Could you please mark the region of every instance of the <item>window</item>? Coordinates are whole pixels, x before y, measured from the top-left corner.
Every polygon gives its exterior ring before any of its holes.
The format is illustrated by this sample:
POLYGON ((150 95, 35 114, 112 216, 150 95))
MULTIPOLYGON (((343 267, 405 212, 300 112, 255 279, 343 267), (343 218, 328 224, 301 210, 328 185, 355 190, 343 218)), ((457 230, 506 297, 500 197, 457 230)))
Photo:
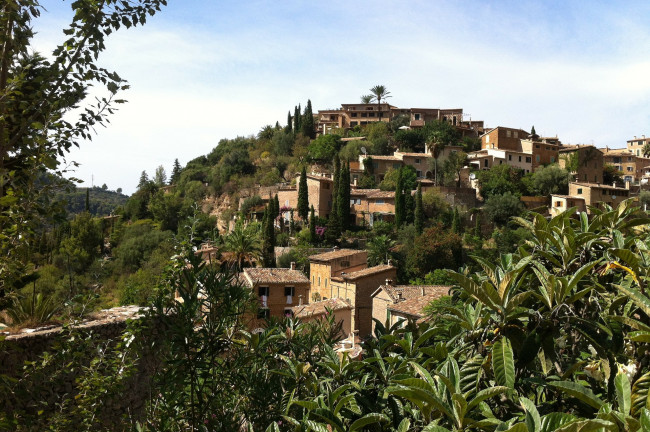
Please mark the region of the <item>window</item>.
POLYGON ((394 163, 393 165, 393 169, 398 169, 400 168, 400 164, 398 163, 394 163))
POLYGON ((578 188, 577 190, 577 194, 580 195, 584 192, 583 191, 582 188, 578 188))
POLYGON ((420 113, 416 113, 415 115, 414 113, 414 120, 419 121, 421 118, 420 119, 421 115, 420 113))
POLYGON ((373 168, 377 169, 379 166, 378 162, 373 162, 373 168))
POLYGON ((506 131, 506 135, 509 139, 511 136, 511 131, 509 130, 506 131))
POLYGON ((315 276, 312 276, 312 285, 316 284, 315 283, 315 276))
POLYGON ((555 162, 555 157, 553 156, 550 157, 550 162, 553 163, 555 162))
POLYGON ((539 164, 540 160, 540 155, 536 155, 536 162, 538 162, 539 164))
POLYGON ((629 172, 633 171, 633 169, 630 165, 629 167, 628 165, 627 170, 629 172))
POLYGON ((598 177, 596 174, 594 177, 594 182, 598 182, 598 177))
POLYGON ((514 138, 518 138, 518 131, 515 131, 514 134, 514 138))
POLYGON ((484 138, 486 138, 486 143, 489 143, 490 141, 490 136, 488 135, 484 138))
POLYGON ((528 156, 527 158, 526 156, 525 162, 527 163, 531 163, 532 160, 530 156, 528 156))
POLYGON ((318 286, 322 285, 321 284, 321 278, 319 275, 318 280, 318 286))
POLYGON ((416 170, 416 175, 418 178, 422 177, 422 172, 420 170, 416 170))
POLYGON ((285 291, 284 294, 286 296, 295 296, 295 287, 286 286, 284 290, 285 291))
POLYGON ((376 204, 385 204, 384 200, 382 199, 378 199, 377 201, 376 199, 376 204))
POLYGON ((487 169, 488 165, 488 161, 486 158, 484 161, 484 167, 486 167, 487 169))
POLYGON ((258 294, 260 297, 263 296, 269 296, 269 287, 258 287, 258 294))
POLYGON ((519 163, 520 162, 522 161, 522 157, 520 155, 518 158, 519 163))
POLYGON ((628 161, 630 162, 633 161, 633 157, 628 157, 628 161))
POLYGON ((375 117, 375 113, 368 113, 368 117, 375 117))
POLYGON ((369 115, 366 113, 361 113, 361 117, 364 118, 365 118, 369 115))
POLYGON ((556 201, 555 203, 555 207, 562 207, 562 201, 556 201))
POLYGON ((358 123, 357 121, 351 121, 350 124, 351 126, 355 126, 359 124, 358 123))
POLYGON ((261 308, 258 310, 257 317, 259 319, 266 319, 270 317, 270 310, 267 308, 261 308))
POLYGON ((359 198, 356 199, 356 204, 359 205, 361 204, 361 199, 359 198))
POLYGON ((587 181, 587 175, 586 172, 583 176, 584 181, 587 181))
POLYGON ((535 148, 539 149, 540 147, 540 145, 535 145, 535 148))
POLYGON ((358 115, 356 112, 355 113, 351 113, 351 117, 356 118, 358 115))
POLYGON ((508 155, 508 160, 511 161, 512 161, 512 155, 508 155))
POLYGON ((421 163, 421 159, 420 158, 416 158, 415 161, 416 164, 420 164, 421 163))

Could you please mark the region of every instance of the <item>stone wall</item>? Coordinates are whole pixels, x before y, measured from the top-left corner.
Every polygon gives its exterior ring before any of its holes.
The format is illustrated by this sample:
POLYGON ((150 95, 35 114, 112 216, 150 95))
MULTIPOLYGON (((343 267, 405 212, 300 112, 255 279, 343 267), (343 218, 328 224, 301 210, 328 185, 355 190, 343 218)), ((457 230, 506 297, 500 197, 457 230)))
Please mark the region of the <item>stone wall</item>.
POLYGON ((0 392, 0 405, 8 418, 16 417, 27 423, 31 419, 47 422, 56 411, 62 412, 64 406, 72 414, 68 420, 74 422, 79 421, 75 416, 75 405, 85 397, 100 397, 100 403, 95 412, 96 423, 106 430, 121 430, 124 419, 137 420, 142 416, 146 403, 149 399, 153 375, 160 364, 157 353, 149 347, 161 345, 152 343, 162 335, 161 328, 142 316, 142 311, 139 307, 129 306, 100 311, 92 320, 67 328, 60 327, 24 330, 20 333, 6 336, 0 343, 0 377, 16 381, 8 387, 12 390, 0 392), (134 332, 135 338, 128 345, 136 364, 131 373, 123 375, 106 373, 106 387, 111 388, 109 383, 116 383, 116 392, 79 395, 79 384, 92 360, 104 354, 108 360, 113 347, 121 341, 130 320, 136 320, 140 331, 134 332), (49 359, 47 363, 43 361, 46 352, 49 359))

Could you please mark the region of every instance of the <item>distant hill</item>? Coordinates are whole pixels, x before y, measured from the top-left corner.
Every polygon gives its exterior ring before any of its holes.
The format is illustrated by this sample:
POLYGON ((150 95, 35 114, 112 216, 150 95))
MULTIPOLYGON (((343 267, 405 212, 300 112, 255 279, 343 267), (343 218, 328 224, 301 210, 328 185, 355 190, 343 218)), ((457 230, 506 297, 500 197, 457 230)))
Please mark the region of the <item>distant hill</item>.
MULTIPOLYGON (((120 192, 113 191, 96 186, 90 189, 89 200, 89 210, 92 215, 99 216, 105 216, 115 212, 118 206, 123 206, 126 202, 129 196, 125 195, 120 192)), ((59 195, 66 203, 66 209, 69 214, 77 214, 85 211, 86 192, 87 188, 78 188, 73 185, 71 192, 64 192, 59 195)))

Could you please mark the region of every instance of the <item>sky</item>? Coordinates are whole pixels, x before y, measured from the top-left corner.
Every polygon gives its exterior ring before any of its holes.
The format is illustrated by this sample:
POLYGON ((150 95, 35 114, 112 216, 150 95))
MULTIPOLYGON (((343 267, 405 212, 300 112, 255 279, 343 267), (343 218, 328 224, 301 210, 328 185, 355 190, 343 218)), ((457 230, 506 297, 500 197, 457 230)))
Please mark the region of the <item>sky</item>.
MULTIPOLYGON (((343 103, 355 103, 375 85, 382 84, 391 92, 390 104, 405 108, 463 108, 468 118, 484 121, 486 127, 507 126, 529 130, 533 126, 541 136, 558 136, 563 143, 621 147, 632 137, 650 134, 650 1, 559 0, 555 1, 490 0, 442 1, 325 1, 169 0, 169 4, 142 26, 112 33, 97 63, 128 80, 131 88, 120 95, 129 102, 119 107, 107 128, 100 128, 92 141, 84 142, 67 157, 81 164, 73 175, 85 181, 81 186, 106 184, 111 191, 121 187, 128 194, 134 192, 143 169, 151 178, 160 164, 170 173, 175 158, 182 164, 211 151, 221 139, 256 134, 264 125, 286 124, 287 113, 310 98, 314 110, 338 108, 343 103)), ((71 19, 70 0, 41 0, 45 10, 33 24, 37 34, 32 46, 45 55, 64 39, 61 31, 71 19)))

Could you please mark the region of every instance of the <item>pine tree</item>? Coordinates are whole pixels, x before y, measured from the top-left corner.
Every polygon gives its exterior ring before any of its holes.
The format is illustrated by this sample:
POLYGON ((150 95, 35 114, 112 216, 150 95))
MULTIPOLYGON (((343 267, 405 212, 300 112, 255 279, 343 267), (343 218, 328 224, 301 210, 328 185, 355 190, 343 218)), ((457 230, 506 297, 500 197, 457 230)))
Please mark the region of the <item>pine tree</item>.
POLYGON ((149 181, 148 175, 147 175, 146 171, 142 171, 139 181, 137 189, 140 190, 144 188, 147 184, 149 181))
POLYGON ((311 101, 308 99, 307 105, 305 109, 303 118, 301 124, 301 130, 304 135, 312 139, 316 138, 315 137, 315 127, 312 109, 311 101))
POLYGON ((311 206, 309 224, 310 234, 310 238, 312 245, 316 245, 317 243, 316 230, 316 226, 315 213, 313 205, 311 206))
POLYGON ((402 173, 401 168, 398 173, 398 178, 396 183, 395 198, 394 200, 395 204, 395 224, 397 228, 401 227, 405 220, 405 204, 403 188, 403 184, 402 173))
POLYGON ((416 231, 418 235, 422 234, 424 225, 424 216, 422 198, 422 194, 421 185, 419 182, 418 185, 415 200, 414 224, 415 224, 416 231))
POLYGON ((285 129, 285 132, 289 133, 293 132, 291 112, 289 110, 287 120, 287 125, 285 129))
POLYGON ((298 200, 297 204, 298 208, 298 214, 303 221, 303 223, 307 221, 309 210, 308 195, 308 191, 306 171, 305 167, 303 167, 301 173, 298 189, 298 200))
POLYGON ((170 184, 176 184, 180 178, 181 171, 181 167, 179 162, 177 158, 176 158, 174 162, 171 176, 170 180, 170 184))

